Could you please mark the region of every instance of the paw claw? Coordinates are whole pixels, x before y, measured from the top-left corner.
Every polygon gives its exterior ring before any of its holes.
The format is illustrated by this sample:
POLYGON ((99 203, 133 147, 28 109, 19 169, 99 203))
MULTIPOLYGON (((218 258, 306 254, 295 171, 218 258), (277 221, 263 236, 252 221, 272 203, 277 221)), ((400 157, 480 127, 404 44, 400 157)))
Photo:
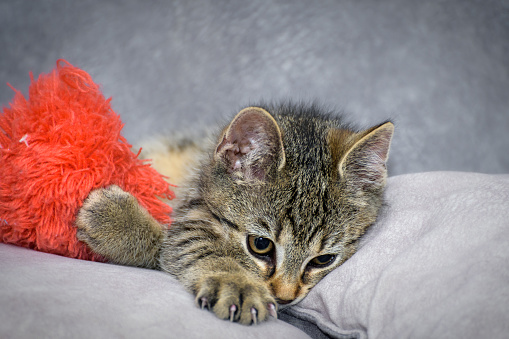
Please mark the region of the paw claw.
POLYGON ((278 318, 277 314, 276 307, 273 303, 269 303, 268 306, 269 315, 275 318, 276 319, 278 318))
POLYGON ((253 306, 251 309, 251 313, 252 323, 256 325, 257 323, 257 313, 258 313, 256 309, 253 306))
POLYGON ((236 305, 231 305, 230 308, 230 315, 229 319, 232 323, 234 320, 235 311, 237 310, 237 309, 236 305))
POLYGON ((208 299, 205 297, 201 297, 200 300, 201 304, 201 308, 202 310, 206 308, 209 309, 208 299))

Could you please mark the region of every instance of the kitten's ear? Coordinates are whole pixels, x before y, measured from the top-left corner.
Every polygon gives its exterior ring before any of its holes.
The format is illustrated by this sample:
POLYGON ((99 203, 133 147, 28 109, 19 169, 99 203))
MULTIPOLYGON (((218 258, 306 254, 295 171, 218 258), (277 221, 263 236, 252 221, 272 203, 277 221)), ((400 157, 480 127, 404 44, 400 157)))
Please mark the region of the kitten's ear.
POLYGON ((388 158, 390 146, 394 130, 394 126, 390 121, 383 124, 372 128, 360 134, 360 139, 348 150, 339 163, 339 169, 340 177, 346 179, 347 183, 351 184, 362 189, 377 188, 384 187, 387 175, 386 163, 388 158))
POLYGON ((254 107, 248 107, 239 112, 228 126, 223 132, 215 152, 215 159, 224 162, 227 168, 228 173, 232 175, 235 179, 250 180, 265 180, 269 171, 281 169, 285 163, 285 157, 281 134, 278 124, 270 114, 262 108, 254 107))

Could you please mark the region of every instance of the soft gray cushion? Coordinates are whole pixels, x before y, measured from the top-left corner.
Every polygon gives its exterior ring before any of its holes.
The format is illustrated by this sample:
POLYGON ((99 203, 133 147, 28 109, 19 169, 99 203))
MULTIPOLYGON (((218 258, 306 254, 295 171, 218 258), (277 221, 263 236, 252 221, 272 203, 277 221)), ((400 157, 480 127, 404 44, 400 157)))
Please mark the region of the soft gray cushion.
POLYGON ((167 274, 157 271, 72 259, 34 251, 10 245, 0 244, 0 338, 87 338, 237 338, 241 339, 256 338, 309 338, 304 332, 282 321, 272 319, 257 326, 245 326, 217 319, 212 313, 198 308, 194 304, 193 297, 183 289, 177 281, 167 274))
MULTIPOLYGON (((281 317, 315 337, 400 338, 506 338, 509 331, 509 175, 488 175, 469 173, 438 172, 399 176, 389 179, 386 195, 387 202, 378 221, 364 237, 358 252, 343 265, 324 278, 301 303, 282 312, 281 317)), ((156 271, 76 260, 38 252, 0 243, 0 338, 269 338, 306 338, 305 334, 289 324, 275 320, 256 326, 243 326, 216 319, 211 313, 195 307, 191 296, 170 276, 156 271)))
POLYGON ((509 175, 489 175, 466 173, 443 172, 398 176, 390 179, 387 188, 387 204, 377 222, 365 236, 357 253, 343 265, 324 278, 300 304, 285 312, 296 320, 312 322, 333 337, 382 338, 507 338, 509 334, 509 175))

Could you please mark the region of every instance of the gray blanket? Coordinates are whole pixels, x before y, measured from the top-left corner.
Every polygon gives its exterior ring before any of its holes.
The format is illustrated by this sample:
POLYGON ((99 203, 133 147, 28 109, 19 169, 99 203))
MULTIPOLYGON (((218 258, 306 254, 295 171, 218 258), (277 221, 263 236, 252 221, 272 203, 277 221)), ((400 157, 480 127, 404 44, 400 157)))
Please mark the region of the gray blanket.
POLYGON ((38 252, 0 243, 0 338, 269 338, 344 337, 366 338, 506 338, 509 331, 509 175, 491 175, 451 172, 436 172, 398 176, 389 179, 387 190, 387 203, 378 221, 363 238, 359 251, 349 260, 322 280, 299 305, 281 311, 281 320, 272 320, 257 326, 243 326, 216 319, 213 315, 194 306, 192 297, 170 276, 156 271, 76 260, 38 252))

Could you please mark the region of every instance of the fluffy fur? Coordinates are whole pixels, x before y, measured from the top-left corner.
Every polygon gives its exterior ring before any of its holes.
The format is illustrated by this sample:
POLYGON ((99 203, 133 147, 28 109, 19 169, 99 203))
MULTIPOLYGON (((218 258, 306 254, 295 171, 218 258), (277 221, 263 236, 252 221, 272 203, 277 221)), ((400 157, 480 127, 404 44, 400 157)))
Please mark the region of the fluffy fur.
POLYGON ((4 108, 0 118, 0 241, 51 253, 82 259, 104 260, 76 238, 75 219, 77 212, 91 191, 97 188, 116 184, 136 197, 138 202, 161 224, 157 226, 165 229, 170 222, 169 215, 171 209, 157 197, 171 198, 173 194, 162 176, 132 152, 131 147, 121 135, 122 123, 100 91, 99 86, 95 84, 87 73, 61 60, 53 72, 41 75, 37 80, 32 79, 27 100, 18 90, 9 108, 4 108))

